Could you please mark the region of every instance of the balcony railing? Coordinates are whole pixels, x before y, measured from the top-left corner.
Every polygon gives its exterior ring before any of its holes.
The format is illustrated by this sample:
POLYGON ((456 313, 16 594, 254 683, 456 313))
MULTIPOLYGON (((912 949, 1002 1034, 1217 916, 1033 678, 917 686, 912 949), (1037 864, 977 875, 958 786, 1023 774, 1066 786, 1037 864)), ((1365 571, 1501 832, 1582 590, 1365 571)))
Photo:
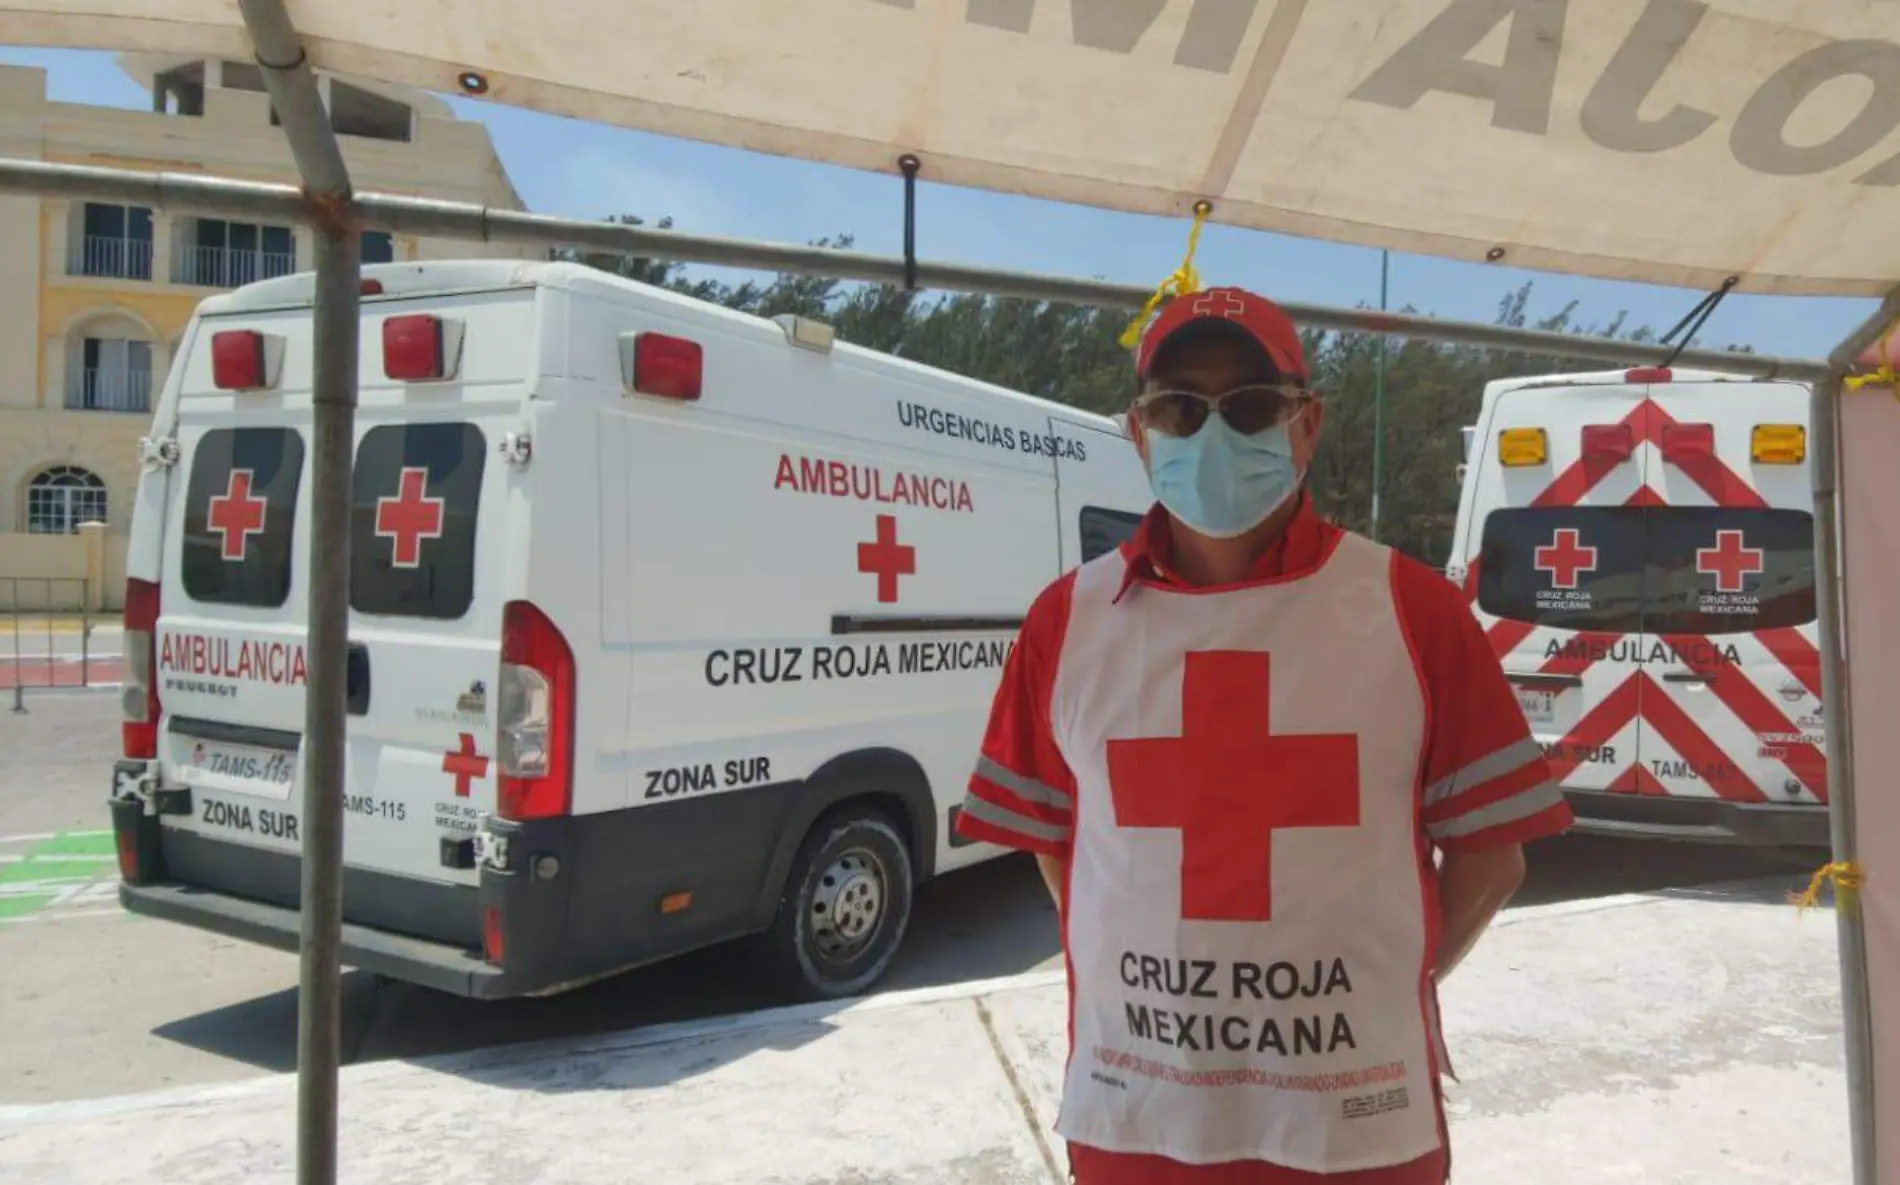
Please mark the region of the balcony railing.
POLYGON ((120 238, 88 236, 82 239, 69 258, 69 274, 77 276, 139 280, 152 279, 153 245, 150 241, 120 238))
POLYGON ((81 410, 142 413, 149 412, 152 375, 146 371, 84 368, 68 384, 66 407, 70 410, 81 410))
POLYGON ((296 270, 295 254, 250 251, 216 247, 186 247, 175 252, 173 282, 201 287, 233 288, 257 281, 289 275, 296 270))

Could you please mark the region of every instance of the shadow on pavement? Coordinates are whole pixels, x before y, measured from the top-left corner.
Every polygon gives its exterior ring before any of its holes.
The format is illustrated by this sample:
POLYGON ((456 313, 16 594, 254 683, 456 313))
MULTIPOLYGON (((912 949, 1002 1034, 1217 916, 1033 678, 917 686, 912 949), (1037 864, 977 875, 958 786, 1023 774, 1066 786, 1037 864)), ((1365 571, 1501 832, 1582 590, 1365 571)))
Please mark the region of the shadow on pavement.
MULTIPOLYGON (((743 947, 736 944, 699 952, 582 987, 555 997, 478 1002, 350 971, 344 975, 343 1044, 346 1063, 437 1056, 524 1042, 607 1034, 659 1024, 750 1012, 786 1003, 758 980, 743 947)), ((1009 976, 1047 965, 1060 954, 1054 914, 1032 860, 1009 857, 946 875, 919 890, 905 947, 879 990, 890 991, 1009 976)), ((297 1009, 295 988, 178 1020, 154 1030, 156 1036, 275 1073, 295 1069, 297 1009)))
MULTIPOLYGON (((818 1008, 809 1027, 759 1030, 756 1044, 739 1033, 712 1043, 687 1043, 685 1053, 637 1061, 648 1068, 607 1070, 606 1059, 581 1059, 585 1066, 563 1068, 562 1056, 587 1048, 626 1047, 648 1026, 749 1012, 785 1003, 757 980, 741 946, 709 949, 548 998, 480 1003, 352 972, 344 978, 344 1049, 347 1063, 437 1056, 550 1039, 602 1037, 600 1042, 579 1041, 524 1063, 517 1055, 488 1065, 482 1058, 450 1068, 451 1072, 508 1086, 555 1090, 641 1087, 694 1074, 778 1041, 809 1042, 827 1031, 818 1008), (589 1079, 610 1073, 612 1082, 589 1079)), ((880 990, 889 991, 1001 977, 1060 964, 1055 916, 1031 859, 1013 856, 947 875, 920 890, 905 948, 880 990)), ((1569 836, 1532 845, 1528 880, 1512 907, 1639 893, 1785 904, 1787 892, 1804 887, 1815 863, 1811 854, 1569 836)), ((155 1035, 271 1071, 289 1071, 295 1066, 295 988, 166 1024, 155 1035)))

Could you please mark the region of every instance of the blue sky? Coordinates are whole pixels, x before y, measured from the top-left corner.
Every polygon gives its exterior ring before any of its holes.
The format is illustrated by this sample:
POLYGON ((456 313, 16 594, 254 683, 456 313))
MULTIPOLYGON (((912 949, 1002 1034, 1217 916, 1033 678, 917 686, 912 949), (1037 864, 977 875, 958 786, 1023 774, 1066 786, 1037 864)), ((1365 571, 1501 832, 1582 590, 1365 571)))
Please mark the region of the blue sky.
MULTIPOLYGON (((901 251, 901 183, 898 179, 592 124, 450 97, 459 116, 484 122, 523 200, 536 212, 581 217, 626 213, 673 217, 679 230, 797 243, 848 231, 862 250, 893 255, 901 251)), ((924 183, 918 190, 918 252, 925 258, 1141 283, 1155 283, 1176 265, 1185 241, 1185 223, 924 183)), ((1527 278, 1536 277, 1532 317, 1544 316, 1576 298, 1582 322, 1605 322, 1627 308, 1630 324, 1669 328, 1701 294, 1396 254, 1390 260, 1389 304, 1452 318, 1491 321, 1500 297, 1527 278)), ((1215 225, 1204 233, 1197 265, 1207 283, 1235 283, 1288 299, 1348 306, 1379 301, 1379 252, 1215 225)), ((1765 353, 1819 356, 1875 306, 1867 300, 1730 297, 1700 335, 1705 343, 1745 342, 1765 353)), ((104 53, 0 49, 0 61, 44 67, 55 100, 144 108, 150 100, 104 53)))

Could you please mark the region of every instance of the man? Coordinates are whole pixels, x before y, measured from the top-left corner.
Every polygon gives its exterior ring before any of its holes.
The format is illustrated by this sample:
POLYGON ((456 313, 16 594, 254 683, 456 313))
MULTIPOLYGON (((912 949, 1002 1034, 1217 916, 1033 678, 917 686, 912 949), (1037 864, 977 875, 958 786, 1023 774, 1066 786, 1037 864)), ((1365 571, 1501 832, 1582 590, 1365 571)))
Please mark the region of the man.
POLYGON ((1429 568, 1318 519, 1303 484, 1323 422, 1294 325, 1269 301, 1240 289, 1215 289, 1174 299, 1139 341, 1129 428, 1159 500, 1128 543, 1055 581, 1032 606, 1004 675, 958 827, 965 836, 1034 851, 1057 904, 1069 972, 1071 1046, 1059 1123, 1079 1185, 1442 1185, 1449 1172, 1435 984, 1462 958, 1523 879, 1522 843, 1567 829, 1571 818, 1497 662, 1458 590, 1429 568))

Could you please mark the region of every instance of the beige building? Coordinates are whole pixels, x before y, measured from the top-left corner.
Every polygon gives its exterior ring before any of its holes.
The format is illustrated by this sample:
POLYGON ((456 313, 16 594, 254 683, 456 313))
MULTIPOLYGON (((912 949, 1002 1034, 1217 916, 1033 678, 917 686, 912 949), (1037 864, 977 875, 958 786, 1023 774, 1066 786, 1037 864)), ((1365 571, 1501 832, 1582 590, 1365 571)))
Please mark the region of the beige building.
MULTIPOLYGON (((98 519, 106 524, 103 601, 117 606, 139 439, 148 430, 150 409, 194 307, 215 291, 312 267, 312 236, 304 226, 262 224, 104 203, 0 196, 0 612, 16 592, 27 606, 44 592, 10 584, 5 577, 83 578, 87 562, 78 524, 98 519)), ((296 169, 254 64, 127 57, 119 65, 152 95, 151 112, 49 102, 42 69, 0 66, 0 156, 295 183, 296 169)), ((456 120, 445 102, 427 93, 358 79, 322 76, 319 82, 355 185, 362 190, 408 194, 519 209, 522 205, 482 125, 456 120)), ((524 250, 455 241, 412 241, 374 233, 363 240, 365 261, 527 254, 524 250)))

